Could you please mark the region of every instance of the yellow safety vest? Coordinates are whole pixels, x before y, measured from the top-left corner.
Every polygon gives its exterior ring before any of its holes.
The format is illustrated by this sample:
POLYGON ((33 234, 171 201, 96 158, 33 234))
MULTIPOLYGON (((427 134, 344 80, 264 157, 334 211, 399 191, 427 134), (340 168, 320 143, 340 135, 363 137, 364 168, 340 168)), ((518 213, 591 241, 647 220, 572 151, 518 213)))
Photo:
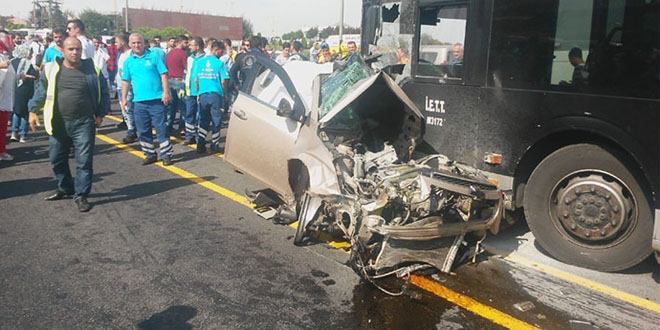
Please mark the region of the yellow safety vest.
MULTIPOLYGON (((53 61, 46 64, 44 68, 44 73, 48 82, 48 85, 46 93, 46 97, 43 110, 44 112, 44 121, 45 129, 48 135, 52 135, 52 122, 54 110, 56 90, 57 75, 60 69, 60 65, 57 61, 53 61)), ((98 94, 97 105, 100 104, 101 98, 101 91, 100 82, 97 78, 98 94)), ((97 76, 100 76, 100 69, 96 66, 95 68, 97 76)))

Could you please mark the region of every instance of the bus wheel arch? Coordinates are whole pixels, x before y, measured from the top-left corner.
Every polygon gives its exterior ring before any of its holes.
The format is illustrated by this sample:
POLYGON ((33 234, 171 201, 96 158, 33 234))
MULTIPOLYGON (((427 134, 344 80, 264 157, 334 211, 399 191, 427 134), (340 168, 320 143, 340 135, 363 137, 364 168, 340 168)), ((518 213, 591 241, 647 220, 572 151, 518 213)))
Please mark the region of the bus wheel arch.
POLYGON ((580 143, 566 145, 545 156, 529 175, 523 198, 523 204, 527 221, 539 244, 553 256, 564 262, 603 271, 615 271, 631 267, 646 258, 651 252, 651 234, 653 230, 653 221, 650 203, 644 181, 633 171, 629 157, 615 148, 607 147, 602 144, 580 143))

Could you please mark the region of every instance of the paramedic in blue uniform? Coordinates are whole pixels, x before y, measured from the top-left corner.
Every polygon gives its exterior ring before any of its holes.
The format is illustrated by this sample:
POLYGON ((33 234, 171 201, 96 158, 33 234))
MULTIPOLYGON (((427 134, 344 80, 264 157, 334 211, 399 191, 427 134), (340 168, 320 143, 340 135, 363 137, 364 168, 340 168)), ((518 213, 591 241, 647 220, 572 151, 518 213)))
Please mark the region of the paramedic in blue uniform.
POLYGON ((219 59, 224 49, 222 42, 216 41, 212 44, 212 54, 205 56, 197 62, 191 75, 194 80, 195 88, 198 92, 197 98, 199 106, 199 120, 197 136, 197 152, 202 153, 206 152, 206 142, 208 139, 209 126, 212 126, 211 150, 217 151, 220 138, 220 129, 223 105, 226 100, 225 96, 226 82, 229 77, 225 64, 219 59))
POLYGON ((131 87, 134 95, 133 102, 133 110, 141 148, 146 158, 142 162, 143 166, 157 162, 157 157, 152 130, 152 122, 155 129, 160 149, 160 156, 164 166, 172 165, 173 148, 170 142, 166 123, 167 115, 167 106, 170 102, 169 87, 166 69, 163 58, 145 48, 144 39, 140 34, 134 33, 129 36, 129 42, 132 52, 124 62, 122 76, 122 102, 124 107, 128 107, 127 93, 131 87))

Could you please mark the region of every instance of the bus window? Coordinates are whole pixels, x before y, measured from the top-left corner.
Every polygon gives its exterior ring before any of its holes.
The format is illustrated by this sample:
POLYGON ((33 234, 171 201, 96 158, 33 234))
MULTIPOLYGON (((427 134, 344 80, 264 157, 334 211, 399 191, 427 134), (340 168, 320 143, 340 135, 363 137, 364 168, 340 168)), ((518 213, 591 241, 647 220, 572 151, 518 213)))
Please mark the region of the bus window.
POLYGON ((558 8, 558 15, 556 27, 554 49, 551 76, 551 84, 556 85, 586 85, 588 82, 588 73, 584 65, 584 61, 587 57, 589 53, 590 40, 593 11, 593 1, 573 1, 560 1, 558 8))
POLYGON ((453 79, 461 79, 463 75, 463 58, 466 29, 467 5, 453 5, 436 8, 420 8, 419 54, 417 76, 438 77, 453 79))
POLYGON ((489 64, 489 85, 507 88, 529 89, 625 96, 657 98, 659 93, 658 80, 659 76, 658 3, 653 1, 613 0, 594 1, 590 0, 551 0, 545 1, 523 0, 496 0, 493 14, 489 64))

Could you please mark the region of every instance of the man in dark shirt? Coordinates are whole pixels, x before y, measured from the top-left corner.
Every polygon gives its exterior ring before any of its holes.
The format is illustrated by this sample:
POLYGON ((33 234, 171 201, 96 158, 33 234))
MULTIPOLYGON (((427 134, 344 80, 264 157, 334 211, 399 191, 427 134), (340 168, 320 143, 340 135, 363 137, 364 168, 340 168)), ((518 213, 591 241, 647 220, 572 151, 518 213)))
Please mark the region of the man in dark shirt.
POLYGON ((171 101, 168 107, 167 126, 170 136, 174 132, 173 128, 177 112, 180 112, 178 124, 178 128, 180 133, 185 135, 185 122, 186 110, 185 95, 184 72, 186 70, 188 53, 189 38, 184 35, 180 35, 177 39, 176 47, 172 49, 166 54, 165 65, 168 71, 168 80, 170 89, 171 101))
POLYGON ((35 110, 43 108, 45 128, 49 136, 49 155, 51 166, 58 182, 58 189, 51 195, 44 198, 49 201, 58 200, 72 196, 80 212, 87 212, 92 208, 87 199, 91 189, 93 170, 93 152, 95 140, 95 128, 100 126, 104 116, 108 113, 110 105, 107 81, 95 66, 92 59, 81 59, 82 51, 82 44, 76 37, 67 37, 63 43, 64 57, 46 64, 33 97, 29 105, 30 116, 29 121, 32 131, 36 131, 38 120, 35 110), (73 179, 69 166, 68 157, 72 144, 75 152, 76 175, 73 179))
POLYGON ((115 75, 116 77, 117 69, 118 49, 115 43, 115 39, 114 37, 110 39, 106 48, 107 52, 108 52, 109 58, 106 63, 107 64, 108 78, 113 91, 116 90, 115 75))
POLYGON ((229 73, 230 77, 230 82, 234 88, 235 93, 241 90, 243 83, 249 79, 255 72, 252 72, 253 67, 256 62, 256 57, 267 57, 260 49, 261 40, 259 36, 254 36, 250 39, 248 52, 241 53, 236 56, 235 61, 229 73))

